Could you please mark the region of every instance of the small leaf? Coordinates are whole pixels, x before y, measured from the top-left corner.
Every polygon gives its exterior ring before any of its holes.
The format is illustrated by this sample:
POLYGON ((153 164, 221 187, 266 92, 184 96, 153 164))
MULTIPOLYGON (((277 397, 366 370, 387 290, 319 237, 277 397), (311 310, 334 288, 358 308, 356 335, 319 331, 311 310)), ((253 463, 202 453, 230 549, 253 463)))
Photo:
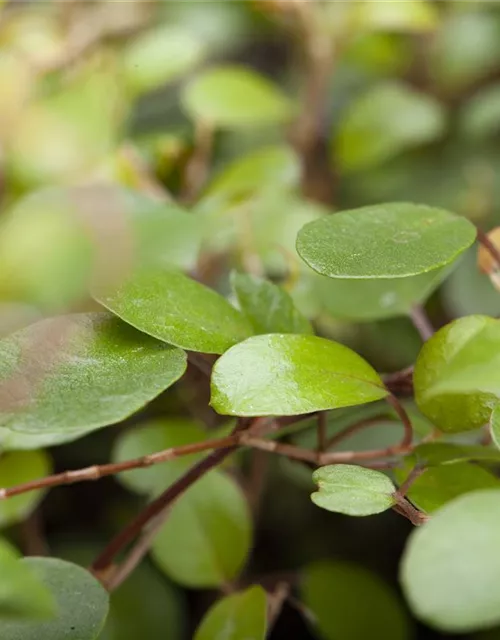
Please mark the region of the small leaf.
POLYGON ((253 586, 243 592, 230 595, 217 602, 206 614, 196 632, 194 640, 265 640, 266 636, 267 600, 265 591, 259 586, 253 586))
POLYGON ((383 278, 401 278, 426 273, 451 263, 475 241, 476 229, 468 220, 441 209, 407 203, 390 203, 336 213, 305 225, 297 236, 297 250, 304 261, 317 272, 332 278, 356 278, 360 279, 383 278))
POLYGON ((384 398, 388 393, 378 375, 366 361, 343 345, 315 336, 287 334, 274 334, 253 337, 232 348, 217 361, 213 369, 211 384, 211 404, 216 411, 224 415, 251 416, 276 415, 293 415, 370 402, 384 398))
POLYGON ((141 334, 107 313, 90 313, 69 315, 43 320, 0 341, 0 395, 1 399, 0 428, 11 431, 10 447, 32 448, 69 441, 89 432, 120 421, 137 411, 180 378, 186 369, 186 353, 141 334))
POLYGON ((219 294, 178 272, 165 269, 147 269, 135 271, 119 289, 95 291, 94 296, 100 303, 132 326, 158 339, 188 350, 219 354, 251 334, 251 327, 245 317, 219 294))
MULTIPOLYGON (((495 487, 500 488, 500 483, 494 475, 477 465, 466 462, 457 462, 457 463, 428 468, 424 470, 422 474, 415 479, 408 491, 408 497, 419 509, 428 513, 432 513, 457 497, 475 490, 495 487)), ((403 469, 396 469, 395 474, 399 483, 403 482, 411 470, 413 464, 409 460, 403 469)))
POLYGON ((360 566, 344 562, 329 562, 323 561, 307 566, 304 571, 301 591, 306 607, 312 611, 322 636, 327 640, 360 640, 366 638, 384 638, 384 640, 409 640, 412 636, 409 620, 396 594, 380 577, 360 566))
MULTIPOLYGON (((30 568, 19 560, 17 552, 7 542, 0 538, 0 573, 2 577, 2 588, 0 592, 0 634, 4 624, 19 619, 34 619, 41 620, 51 618, 55 613, 55 603, 50 593, 30 568)), ((5 640, 16 640, 8 637, 2 633, 1 637, 5 640)))
MULTIPOLYGON (((184 419, 170 419, 153 421, 127 431, 117 439, 112 456, 112 461, 116 463, 126 460, 146 456, 170 448, 202 441, 206 438, 206 433, 197 423, 184 419)), ((133 491, 144 494, 153 494, 160 491, 177 480, 179 476, 196 462, 203 453, 184 456, 146 469, 133 470, 119 474, 117 478, 125 486, 133 491)))
POLYGON ((233 272, 231 278, 231 283, 240 307, 250 321, 256 334, 285 333, 300 333, 311 334, 313 330, 309 322, 297 309, 288 293, 280 287, 264 279, 247 274, 241 274, 233 272))
POLYGON ((478 428, 487 422, 500 396, 500 321, 486 316, 469 316, 455 321, 442 328, 424 345, 415 364, 414 379, 415 399, 422 412, 441 430, 447 432, 459 432, 478 428))
POLYGON ((444 132, 446 120, 443 108, 439 102, 425 94, 417 92, 401 84, 392 82, 385 84, 380 83, 359 97, 350 105, 340 123, 332 152, 336 161, 345 172, 364 170, 380 164, 396 156, 406 149, 429 143, 440 137, 444 132))
MULTIPOLYGON (((52 467, 50 457, 43 451, 20 451, 0 454, 0 488, 6 488, 27 482, 50 474, 52 467)), ((0 502, 0 527, 4 527, 23 520, 36 508, 45 491, 35 490, 0 502)))
POLYGON ((313 474, 313 480, 318 485, 319 491, 311 495, 312 501, 318 506, 329 511, 355 516, 365 516, 380 513, 392 507, 396 503, 392 495, 396 490, 391 480, 384 474, 378 471, 354 465, 330 465, 317 469, 313 474))
POLYGON ((52 620, 46 622, 18 621, 0 621, 0 637, 7 640, 95 640, 99 635, 108 614, 109 596, 101 584, 88 572, 79 566, 55 558, 26 558, 19 562, 31 570, 49 590, 57 604, 57 616, 52 620))
POLYGON ((233 579, 242 568, 250 549, 251 535, 251 521, 247 505, 241 490, 232 479, 220 472, 216 471, 206 475, 183 494, 181 498, 174 504, 166 522, 156 537, 152 548, 153 558, 162 570, 174 581, 191 588, 209 588, 222 585, 233 579))
POLYGON ((125 79, 130 87, 135 91, 140 93, 149 91, 175 79, 185 74, 202 59, 204 47, 200 38, 181 28, 168 25, 155 28, 142 34, 127 44, 123 56, 125 79))
POLYGON ((498 554, 498 540, 500 536, 500 489, 485 489, 467 494, 455 499, 433 515, 430 521, 412 532, 403 557, 401 568, 401 582, 407 599, 415 615, 430 626, 449 633, 463 633, 490 627, 500 623, 500 584, 498 577, 500 570, 500 558, 498 554))
POLYGON ((182 103, 189 116, 197 121, 204 121, 223 128, 235 128, 288 122, 293 114, 292 102, 273 83, 249 68, 233 66, 226 66, 210 69, 199 75, 186 86, 182 95, 182 103))

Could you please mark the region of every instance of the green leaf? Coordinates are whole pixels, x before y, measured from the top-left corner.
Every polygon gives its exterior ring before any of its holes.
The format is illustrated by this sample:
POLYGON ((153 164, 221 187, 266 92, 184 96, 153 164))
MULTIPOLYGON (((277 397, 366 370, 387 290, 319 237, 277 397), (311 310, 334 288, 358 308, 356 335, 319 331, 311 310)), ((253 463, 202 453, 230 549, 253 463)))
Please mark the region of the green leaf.
POLYGON ((327 216, 304 226, 297 236, 297 250, 302 258, 312 269, 325 276, 344 279, 403 278, 425 273, 450 264, 475 241, 476 229, 468 220, 441 209, 407 203, 389 203, 341 212, 327 216))
POLYGON ((416 447, 413 452, 416 461, 423 466, 437 466, 445 464, 453 464, 470 460, 483 461, 500 462, 500 453, 497 449, 493 447, 474 445, 463 445, 451 443, 439 442, 433 443, 424 443, 416 447))
POLYGON ((245 317, 219 294, 178 272, 166 269, 138 269, 120 286, 114 290, 107 288, 94 291, 94 296, 100 303, 125 321, 141 331, 173 345, 194 351, 219 354, 251 334, 251 327, 245 317))
POLYGON ((300 163, 294 151, 290 147, 276 145, 258 149, 234 161, 222 170, 209 185, 197 208, 203 211, 207 210, 220 212, 221 208, 234 205, 268 189, 285 188, 296 186, 300 179, 300 163))
POLYGON ((194 636, 195 640, 265 640, 266 636, 267 600, 265 591, 259 586, 252 586, 243 592, 230 595, 218 601, 208 612, 203 619, 194 636))
POLYGON ((364 638, 384 638, 384 640, 408 640, 412 635, 408 618, 396 594, 380 577, 360 566, 344 562, 330 562, 322 561, 305 567, 302 583, 302 597, 306 606, 313 613, 322 636, 327 640, 360 640, 364 638))
POLYGON ((24 621, 0 621, 0 637, 10 640, 94 640, 98 637, 108 614, 109 597, 103 586, 88 572, 79 566, 55 558, 26 558, 19 562, 31 570, 48 589, 57 603, 57 614, 54 619, 46 622, 24 621))
MULTIPOLYGON (((0 488, 6 488, 27 482, 50 474, 52 469, 51 459, 45 451, 23 451, 0 454, 0 488)), ((45 492, 41 489, 0 501, 0 527, 4 527, 23 520, 36 508, 45 492)))
POLYGON ((253 337, 232 348, 217 361, 213 369, 211 383, 211 404, 218 413, 225 415, 250 416, 277 415, 293 415, 370 402, 384 398, 388 393, 378 375, 367 362, 348 348, 338 343, 314 336, 287 334, 273 334, 253 337))
MULTIPOLYGON (((153 421, 127 431, 117 439, 112 455, 112 461, 116 463, 126 460, 149 455, 167 449, 206 440, 206 433, 199 424, 189 420, 180 418, 176 419, 153 421)), ((117 476, 122 484, 133 491, 144 494, 153 494, 163 490, 167 486, 174 482, 204 454, 192 454, 144 469, 134 470, 122 473, 117 476)))
MULTIPOLYGON (((493 474, 478 466, 467 462, 456 462, 458 463, 428 468, 413 482, 407 494, 411 501, 420 509, 428 513, 432 513, 457 497, 475 490, 495 487, 500 488, 500 484, 493 474)), ((395 471, 396 478, 400 484, 405 480, 412 468, 411 457, 402 469, 398 468, 395 471)))
POLYGON ((429 625, 445 632, 460 633, 487 628, 500 623, 500 584, 498 577, 500 570, 500 558, 498 554, 498 540, 500 536, 500 489, 485 489, 461 496, 448 504, 436 513, 428 523, 412 532, 403 557, 401 569, 401 582, 407 599, 415 615, 429 625))
POLYGON ((123 53, 123 59, 125 79, 129 86, 138 93, 146 92, 182 76, 195 66, 203 57, 204 47, 200 39, 185 29, 169 25, 164 25, 143 33, 127 44, 123 53))
POLYGON ((319 491, 312 494, 311 499, 318 506, 329 511, 355 516, 365 516, 380 513, 392 507, 395 503, 393 493, 397 490, 391 480, 384 474, 378 471, 354 465, 340 465, 330 465, 317 469, 313 474, 313 481, 318 485, 319 491))
POLYGON ((0 394, 2 399, 0 415, 0 428, 11 431, 8 440, 9 447, 32 448, 69 441, 89 432, 120 421, 137 411, 180 378, 186 369, 186 353, 141 334, 107 313, 90 313, 69 315, 43 320, 0 341, 0 394))
MULTIPOLYGON (((3 629, 2 624, 16 619, 34 619, 41 620, 53 617, 55 613, 55 603, 50 593, 39 580, 32 570, 19 560, 17 551, 0 537, 0 571, 2 578, 0 593, 0 633, 3 629)), ((6 640, 12 640, 3 634, 2 638, 6 640)))
POLYGON ((415 399, 422 412, 441 430, 447 432, 457 432, 475 429, 488 422, 492 410, 500 396, 500 322, 490 317, 477 315, 459 319, 447 325, 437 332, 424 346, 415 364, 414 377, 415 399))
POLYGON ((460 119, 460 126, 463 133, 473 139, 486 139, 490 136, 497 135, 500 131, 500 124, 498 119, 498 115, 500 108, 500 85, 496 84, 480 91, 464 104, 460 119))
POLYGON ((354 6, 354 19, 358 28, 370 28, 391 31, 415 33, 424 33, 434 30, 438 24, 438 14, 436 8, 423 0, 405 0, 401 2, 389 2, 368 0, 363 2, 357 2, 354 6))
POLYGON ((162 570, 174 581, 191 588, 208 588, 220 586, 236 577, 242 568, 249 552, 251 540, 251 519, 244 495, 234 481, 219 471, 215 471, 206 475, 186 491, 173 506, 166 522, 156 537, 152 548, 153 558, 162 570))
POLYGON ((380 83, 356 99, 346 110, 333 144, 332 152, 336 162, 347 173, 371 168, 392 158, 407 149, 430 143, 438 138, 444 133, 446 118, 443 108, 438 101, 431 97, 413 90, 401 84, 392 82, 384 84, 380 83))
POLYGON ((424 303, 431 294, 448 274, 448 267, 410 277, 404 278, 359 280, 319 277, 314 281, 314 288, 324 310, 337 319, 356 320, 379 320, 408 314, 415 305, 424 303))
POLYGON ((246 67, 230 66, 222 66, 207 70, 200 74, 185 87, 181 98, 184 108, 190 117, 197 121, 205 121, 215 126, 229 129, 250 126, 260 126, 268 124, 277 124, 287 122, 293 115, 293 105, 289 98, 269 80, 246 67))
POLYGON ((279 286, 261 278, 248 274, 233 272, 231 276, 232 287, 240 307, 249 320, 256 334, 285 333, 298 333, 312 334, 313 330, 309 322, 297 309, 288 293, 279 286))

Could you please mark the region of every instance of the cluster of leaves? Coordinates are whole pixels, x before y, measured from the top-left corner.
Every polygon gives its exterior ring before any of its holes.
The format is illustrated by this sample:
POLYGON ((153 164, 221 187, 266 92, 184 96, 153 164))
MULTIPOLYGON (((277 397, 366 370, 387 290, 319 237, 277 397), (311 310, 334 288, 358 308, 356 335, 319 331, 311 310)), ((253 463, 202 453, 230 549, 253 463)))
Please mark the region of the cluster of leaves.
POLYGON ((487 179, 500 158, 490 143, 498 126, 499 90, 489 77, 500 65, 498 9, 461 3, 400 2, 308 3, 277 1, 260 3, 123 3, 119 21, 114 3, 44 3, 44 8, 6 5, 0 19, 0 143, 3 184, 0 238, 0 525, 7 532, 0 542, 0 637, 8 640, 154 638, 168 627, 174 640, 196 625, 195 639, 263 640, 271 631, 291 590, 298 594, 288 600, 315 618, 311 628, 325 638, 411 638, 416 620, 445 633, 479 632, 500 625, 496 548, 500 532, 500 389, 497 365, 500 331, 495 248, 489 279, 473 265, 477 225, 495 226, 495 187, 487 179), (399 581, 407 606, 380 576, 319 544, 320 554, 293 549, 292 579, 266 589, 251 556, 261 534, 255 502, 267 487, 273 515, 266 522, 280 542, 310 506, 317 520, 300 543, 313 549, 335 513, 359 518, 394 510, 414 524, 399 564, 399 581), (96 491, 106 511, 117 510, 104 527, 122 530, 101 554, 87 529, 79 546, 56 537, 54 557, 21 557, 7 539, 40 549, 37 520, 47 487, 113 474, 127 494, 122 503, 96 491), (262 35, 266 43, 287 33, 307 59, 304 105, 290 83, 284 89, 248 64, 213 61, 232 58, 262 35), (199 612, 191 626, 179 588, 227 592, 199 612), (260 449, 279 461, 267 481, 257 455, 260 449), (50 477, 54 460, 59 465, 100 464, 50 477), (443 327, 432 336, 422 306, 427 304, 443 327), (144 563, 129 577, 136 553, 148 553, 156 568, 144 563), (138 543, 119 565, 115 560, 137 536, 138 543), (331 136, 322 121, 325 112, 333 114, 331 136), (128 526, 129 510, 146 506, 128 526), (421 348, 412 321, 427 338, 421 348), (289 509, 282 480, 293 490, 289 509), (422 53, 418 47, 430 37, 433 43, 422 53), (220 33, 231 35, 223 51, 220 33))

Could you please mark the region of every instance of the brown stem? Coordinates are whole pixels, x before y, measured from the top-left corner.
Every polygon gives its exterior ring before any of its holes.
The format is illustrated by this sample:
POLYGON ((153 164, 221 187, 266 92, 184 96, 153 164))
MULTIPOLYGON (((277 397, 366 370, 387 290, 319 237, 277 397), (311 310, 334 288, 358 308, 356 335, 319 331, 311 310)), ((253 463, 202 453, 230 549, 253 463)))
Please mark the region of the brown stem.
POLYGON ((500 251, 490 239, 486 233, 481 230, 482 229, 477 228, 477 238, 480 243, 490 254, 496 263, 498 269, 500 269, 500 251))
POLYGON ((417 330, 423 342, 425 342, 433 336, 435 332, 433 327, 422 305, 415 305, 412 309, 410 313, 410 317, 414 326, 417 330))
POLYGON ((407 500, 397 492, 392 495, 396 501, 396 505, 394 506, 394 510, 402 515, 408 519, 413 525, 418 526, 422 525, 430 519, 429 516, 421 512, 417 509, 407 500))
POLYGON ((335 447, 341 442, 350 436, 366 428, 378 425, 385 419, 381 416, 381 417, 367 419, 359 422, 355 424, 349 426, 340 432, 334 435, 327 441, 326 445, 325 450, 329 450, 335 447))
POLYGON ((411 471, 408 476, 405 480, 399 487, 397 491, 398 495, 404 498, 407 494, 409 490, 417 478, 424 473, 425 469, 418 465, 416 465, 411 471))
POLYGON ((390 395, 386 397, 386 401, 392 406, 398 415, 402 422, 404 427, 404 435, 400 445, 403 449, 411 446, 412 441, 413 437, 413 429, 412 424, 408 415, 402 404, 399 401, 394 395, 390 394, 390 395))

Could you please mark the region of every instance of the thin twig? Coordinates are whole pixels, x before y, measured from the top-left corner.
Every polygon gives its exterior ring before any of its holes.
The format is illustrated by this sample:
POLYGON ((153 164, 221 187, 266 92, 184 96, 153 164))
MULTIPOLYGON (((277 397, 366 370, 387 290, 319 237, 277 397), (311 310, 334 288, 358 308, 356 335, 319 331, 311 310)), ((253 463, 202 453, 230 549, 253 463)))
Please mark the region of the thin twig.
POLYGON ((496 263, 498 269, 500 269, 500 251, 490 239, 486 233, 481 230, 482 229, 477 228, 477 238, 479 242, 490 254, 493 259, 496 263))
POLYGON ((410 313, 410 317, 413 324, 417 330, 423 342, 425 342, 433 336, 435 332, 433 327, 424 309, 421 305, 415 305, 412 309, 410 313))
POLYGON ((366 419, 354 424, 350 425, 340 432, 334 435, 329 439, 327 441, 325 450, 329 450, 337 446, 341 442, 353 434, 370 427, 375 426, 384 421, 388 417, 380 416, 379 417, 366 419))
POLYGON ((400 496, 404 498, 415 481, 419 476, 423 474, 426 469, 417 464, 411 471, 403 483, 398 488, 397 492, 400 496))
POLYGON ((410 419, 406 411, 403 406, 399 401, 394 395, 390 394, 390 395, 386 397, 386 401, 392 406, 398 415, 402 422, 404 427, 404 435, 400 445, 402 448, 406 448, 410 446, 412 442, 413 436, 413 427, 410 419))
POLYGON ((430 516, 423 513, 414 507, 407 499, 403 497, 397 492, 392 495, 396 501, 396 505, 394 506, 394 510, 407 518, 410 522, 416 526, 419 526, 430 520, 430 516))

